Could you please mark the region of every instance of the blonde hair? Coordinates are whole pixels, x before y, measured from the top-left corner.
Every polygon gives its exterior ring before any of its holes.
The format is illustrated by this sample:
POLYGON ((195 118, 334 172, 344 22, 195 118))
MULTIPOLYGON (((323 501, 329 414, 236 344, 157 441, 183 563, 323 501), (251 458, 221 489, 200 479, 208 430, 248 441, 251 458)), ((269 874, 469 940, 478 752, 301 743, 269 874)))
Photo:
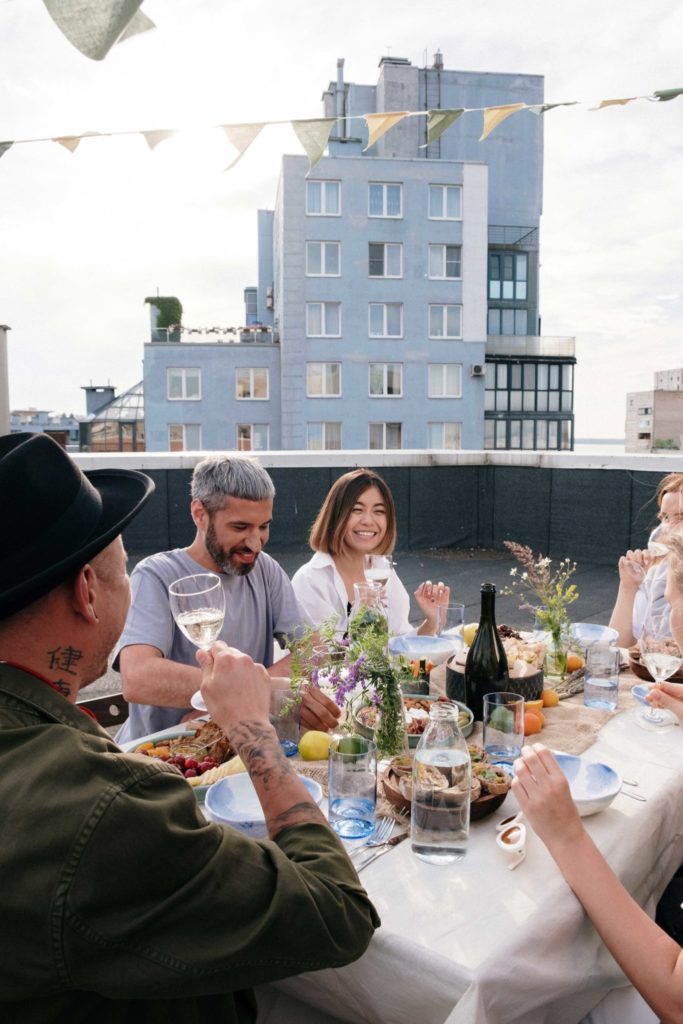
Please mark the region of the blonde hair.
POLYGON ((376 487, 380 493, 385 506, 386 516, 386 532, 375 552, 379 554, 387 554, 393 551, 397 532, 395 508, 390 489, 384 480, 374 471, 367 469, 358 469, 347 473, 336 480, 327 495, 310 531, 309 544, 312 550, 326 553, 334 556, 342 553, 344 549, 344 536, 352 510, 360 496, 371 487, 376 487))

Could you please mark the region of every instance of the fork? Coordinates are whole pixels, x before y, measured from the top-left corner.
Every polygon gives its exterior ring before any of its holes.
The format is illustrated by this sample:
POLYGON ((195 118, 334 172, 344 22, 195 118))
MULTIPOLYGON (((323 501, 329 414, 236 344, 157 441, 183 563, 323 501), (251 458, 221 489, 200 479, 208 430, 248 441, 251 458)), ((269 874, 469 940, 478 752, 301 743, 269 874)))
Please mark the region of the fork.
POLYGON ((362 844, 354 848, 349 855, 351 858, 359 852, 374 847, 382 845, 389 837, 393 828, 394 820, 388 816, 378 820, 374 831, 370 837, 362 844))

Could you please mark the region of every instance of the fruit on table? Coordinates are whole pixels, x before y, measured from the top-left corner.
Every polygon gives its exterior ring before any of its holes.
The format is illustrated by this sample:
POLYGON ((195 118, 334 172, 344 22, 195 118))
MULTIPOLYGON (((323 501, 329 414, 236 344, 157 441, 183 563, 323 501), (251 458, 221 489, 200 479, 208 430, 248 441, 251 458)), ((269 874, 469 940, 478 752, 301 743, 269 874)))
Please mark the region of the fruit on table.
POLYGON ((526 712, 525 710, 524 725, 524 736, 534 735, 540 732, 543 726, 543 722, 541 721, 540 712, 534 710, 526 712))
POLYGON ((542 692, 542 703, 544 708, 553 707, 559 704, 560 698, 557 692, 551 689, 544 689, 542 692))
POLYGON ((570 653, 567 655, 566 668, 567 672, 572 673, 584 667, 584 659, 575 653, 570 653))
POLYGON ((312 730, 307 732, 300 738, 298 746, 300 755, 304 761, 326 760, 332 739, 331 735, 321 731, 312 730))
POLYGON ((466 646, 471 646, 478 629, 478 623, 475 622, 469 623, 463 627, 463 639, 466 646))
POLYGON ((543 699, 536 699, 538 700, 525 701, 525 713, 531 711, 540 711, 543 706, 543 699))

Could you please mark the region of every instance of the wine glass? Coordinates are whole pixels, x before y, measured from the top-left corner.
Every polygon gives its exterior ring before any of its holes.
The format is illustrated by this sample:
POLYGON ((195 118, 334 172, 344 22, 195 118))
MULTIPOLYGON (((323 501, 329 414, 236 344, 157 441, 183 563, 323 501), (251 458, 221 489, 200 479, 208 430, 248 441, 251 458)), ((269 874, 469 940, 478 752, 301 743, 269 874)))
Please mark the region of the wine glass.
MULTIPOLYGON (((669 608, 667 604, 664 609, 649 607, 645 618, 639 643, 641 660, 656 683, 661 683, 673 676, 683 663, 683 652, 670 634, 669 621, 669 608)), ((652 731, 661 731, 677 723, 676 716, 666 709, 648 705, 647 709, 639 707, 635 713, 636 723, 642 728, 652 731)))
POLYGON ((225 612, 225 595, 220 577, 213 573, 191 575, 177 580, 169 585, 169 598, 171 610, 176 623, 185 636, 200 649, 208 650, 219 635, 224 622, 225 612))
POLYGON ((376 583, 383 589, 387 583, 393 567, 393 563, 390 555, 370 554, 364 555, 364 574, 365 578, 368 583, 376 583))

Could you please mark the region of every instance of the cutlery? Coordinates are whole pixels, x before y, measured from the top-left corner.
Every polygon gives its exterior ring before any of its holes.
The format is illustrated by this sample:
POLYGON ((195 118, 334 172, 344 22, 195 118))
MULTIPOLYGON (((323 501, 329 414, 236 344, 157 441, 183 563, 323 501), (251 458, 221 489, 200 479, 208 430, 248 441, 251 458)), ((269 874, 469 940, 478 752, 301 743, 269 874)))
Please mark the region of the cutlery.
POLYGON ((633 793, 627 790, 621 789, 621 794, 631 798, 632 799, 642 802, 647 802, 645 797, 638 794, 633 793))
POLYGON ((392 848, 400 843, 409 836, 409 832, 407 831, 393 837, 385 842, 381 847, 374 850, 368 858, 355 868, 358 873, 380 857, 389 852, 392 848))
POLYGON ((525 860, 526 856, 526 850, 522 849, 516 856, 514 860, 508 865, 508 870, 514 870, 525 860))
POLYGON ((624 779, 622 776, 622 783, 629 786, 634 787, 638 787, 639 785, 640 784, 636 781, 624 779))
POLYGON ((349 854, 351 858, 356 854, 370 848, 381 846, 390 836, 394 823, 392 818, 387 816, 379 820, 376 824, 375 830, 367 840, 363 843, 351 850, 349 854))

